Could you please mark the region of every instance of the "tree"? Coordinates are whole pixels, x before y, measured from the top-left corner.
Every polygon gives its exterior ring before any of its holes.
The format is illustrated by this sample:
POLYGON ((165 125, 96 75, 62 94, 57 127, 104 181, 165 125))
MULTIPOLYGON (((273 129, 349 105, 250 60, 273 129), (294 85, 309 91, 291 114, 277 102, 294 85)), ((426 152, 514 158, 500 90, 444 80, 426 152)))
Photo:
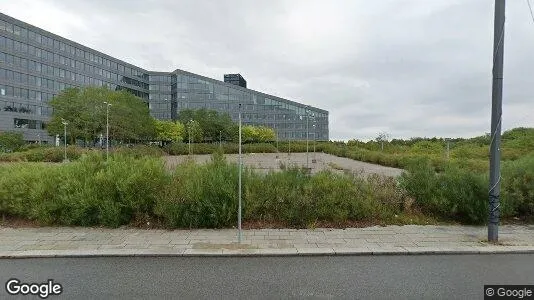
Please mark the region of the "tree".
POLYGON ((202 131, 202 138, 211 141, 218 141, 220 137, 224 140, 231 140, 233 136, 234 123, 227 113, 220 113, 214 110, 208 110, 204 108, 202 109, 194 110, 188 109, 182 110, 178 115, 178 120, 184 124, 188 124, 192 120, 197 121, 202 131))
POLYGON ((199 122, 194 120, 192 120, 187 123, 187 138, 192 142, 201 142, 203 139, 203 131, 201 127, 199 122))
POLYGON ((276 136, 275 133, 274 129, 264 126, 258 126, 256 127, 257 137, 256 135, 257 140, 255 141, 260 142, 270 142, 274 141, 276 136))
POLYGON ((243 143, 247 143, 254 142, 257 138, 257 131, 255 127, 251 125, 244 125, 246 126, 242 126, 242 141, 243 143))
POLYGON ((157 139, 163 142, 178 142, 184 140, 185 131, 185 127, 182 123, 178 122, 166 121, 158 120, 154 120, 157 135, 157 139))
POLYGON ((25 144, 22 133, 12 132, 0 132, 0 151, 3 152, 12 152, 17 150, 25 144))
POLYGON ((381 132, 375 140, 381 144, 381 149, 383 152, 384 146, 384 142, 388 142, 389 138, 389 134, 385 132, 381 132))
POLYGON ((58 134, 63 136, 63 119, 67 121, 67 135, 72 143, 80 139, 86 143, 93 142, 102 134, 106 134, 106 106, 104 102, 110 103, 109 112, 109 125, 110 139, 122 141, 132 141, 149 140, 155 138, 155 126, 147 105, 141 99, 126 91, 112 91, 105 87, 86 87, 82 88, 73 88, 65 89, 49 102, 54 111, 51 119, 47 127, 48 132, 52 135, 58 134))
POLYGON ((244 143, 257 142, 267 142, 275 140, 275 134, 274 130, 268 127, 264 126, 257 126, 247 125, 242 127, 242 140, 244 143))

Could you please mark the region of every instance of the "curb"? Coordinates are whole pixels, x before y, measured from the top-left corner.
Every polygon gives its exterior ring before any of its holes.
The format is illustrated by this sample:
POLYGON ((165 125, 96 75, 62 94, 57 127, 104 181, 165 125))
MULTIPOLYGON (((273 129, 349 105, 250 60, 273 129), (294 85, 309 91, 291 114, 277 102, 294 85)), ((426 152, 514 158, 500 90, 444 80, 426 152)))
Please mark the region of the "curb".
POLYGON ((360 251, 356 250, 352 251, 348 249, 341 251, 327 251, 321 252, 317 251, 309 252, 304 251, 300 252, 296 251, 271 251, 272 249, 266 251, 250 252, 242 252, 233 250, 226 253, 222 250, 216 251, 186 252, 158 251, 98 251, 94 250, 86 251, 50 251, 46 250, 24 251, 6 251, 0 252, 0 259, 17 259, 40 258, 84 258, 107 257, 298 257, 321 256, 403 256, 412 255, 410 256, 422 255, 469 255, 492 254, 534 254, 534 248, 529 249, 465 249, 449 250, 443 249, 411 251, 403 250, 374 250, 360 251))

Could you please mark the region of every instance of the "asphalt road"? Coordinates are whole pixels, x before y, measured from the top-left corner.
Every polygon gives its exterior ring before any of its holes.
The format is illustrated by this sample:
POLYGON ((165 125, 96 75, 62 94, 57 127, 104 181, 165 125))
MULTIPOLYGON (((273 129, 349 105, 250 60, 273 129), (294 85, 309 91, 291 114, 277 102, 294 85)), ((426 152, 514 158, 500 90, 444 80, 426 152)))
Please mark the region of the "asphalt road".
POLYGON ((387 256, 323 256, 301 257, 200 257, 191 258, 179 257, 121 257, 25 259, 0 259, 1 300, 7 298, 5 283, 11 278, 17 278, 24 282, 43 282, 50 278, 63 286, 63 294, 48 299, 285 299, 305 298, 310 299, 483 299, 483 284, 534 284, 534 255, 526 254, 511 255, 387 256))

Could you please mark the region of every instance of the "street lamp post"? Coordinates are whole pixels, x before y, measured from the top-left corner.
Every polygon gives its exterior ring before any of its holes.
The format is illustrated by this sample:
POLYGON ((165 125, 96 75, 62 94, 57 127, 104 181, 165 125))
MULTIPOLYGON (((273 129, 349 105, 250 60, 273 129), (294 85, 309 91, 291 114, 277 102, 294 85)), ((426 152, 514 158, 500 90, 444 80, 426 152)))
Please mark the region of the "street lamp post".
POLYGON ((505 18, 505 0, 495 0, 494 27, 493 69, 492 76, 492 102, 491 125, 490 159, 489 190, 489 207, 488 230, 488 241, 494 243, 498 243, 498 236, 500 217, 500 194, 501 174, 500 170, 501 148, 502 102, 504 42, 505 18))
POLYGON ((64 162, 67 162, 67 150, 66 152, 67 146, 67 139, 66 128, 68 124, 68 122, 64 119, 62 119, 62 123, 64 126, 64 162))
MULTIPOLYGON (((317 124, 313 124, 313 134, 314 138, 313 149, 313 158, 312 163, 316 163, 316 125, 317 124)), ((315 119, 314 122, 315 123, 315 119)))
POLYGON ((189 149, 189 155, 193 154, 191 152, 191 131, 192 121, 194 120, 190 119, 188 127, 189 137, 188 145, 189 149))
POLYGON ((309 109, 307 106, 306 111, 306 149, 306 167, 308 171, 309 169, 309 109))
POLYGON ((241 226, 242 220, 241 221, 242 207, 242 131, 241 108, 241 104, 239 104, 239 164, 238 169, 239 167, 238 178, 238 232, 238 242, 241 243, 242 239, 242 230, 241 226))
POLYGON ((111 105, 111 103, 105 102, 104 103, 106 106, 106 160, 109 160, 109 108, 111 105))

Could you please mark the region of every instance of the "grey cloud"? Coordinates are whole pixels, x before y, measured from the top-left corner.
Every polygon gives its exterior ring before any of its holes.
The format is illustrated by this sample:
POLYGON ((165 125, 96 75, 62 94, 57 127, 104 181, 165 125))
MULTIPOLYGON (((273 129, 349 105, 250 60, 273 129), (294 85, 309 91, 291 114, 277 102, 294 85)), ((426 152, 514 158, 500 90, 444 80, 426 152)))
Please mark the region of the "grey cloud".
MULTIPOLYGON (((392 0, 370 1, 341 0, 325 1, 299 0, 252 1, 162 0, 71 1, 43 0, 44 4, 77 17, 77 26, 72 26, 74 21, 53 20, 69 38, 149 70, 171 71, 178 68, 222 80, 223 73, 239 72, 245 76, 251 88, 330 110, 331 139, 374 138, 381 131, 389 131, 394 138, 417 136, 459 136, 480 135, 488 131, 491 105, 491 72, 493 33, 493 2, 485 0, 392 0)), ((508 1, 505 43, 505 65, 503 121, 504 126, 534 126, 534 85, 529 75, 534 68, 534 26, 525 1, 508 1)), ((14 16, 23 15, 28 0, 12 1, 0 0, 5 12, 14 16)), ((38 25, 46 28, 46 21, 40 21, 38 25)))

